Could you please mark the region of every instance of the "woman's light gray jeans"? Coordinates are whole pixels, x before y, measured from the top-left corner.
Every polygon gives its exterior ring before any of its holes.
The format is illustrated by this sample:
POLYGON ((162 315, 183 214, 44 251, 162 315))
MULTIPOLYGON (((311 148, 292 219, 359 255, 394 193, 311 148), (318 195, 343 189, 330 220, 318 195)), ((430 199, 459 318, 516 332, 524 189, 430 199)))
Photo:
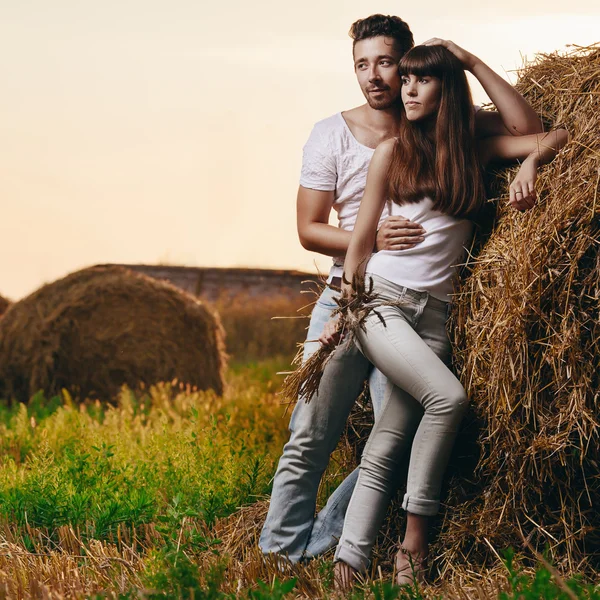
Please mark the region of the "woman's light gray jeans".
POLYGON ((450 345, 446 331, 447 304, 423 292, 417 292, 395 284, 372 274, 375 291, 384 299, 398 304, 378 309, 385 324, 372 312, 366 321, 366 331, 358 331, 357 338, 364 354, 389 380, 383 406, 363 453, 358 480, 348 508, 342 535, 334 557, 363 572, 368 568, 371 551, 391 497, 397 486, 396 478, 399 464, 405 452, 411 451, 406 493, 402 508, 413 514, 431 516, 438 512, 441 483, 458 429, 468 402, 464 388, 446 365, 450 356, 450 345))
MULTIPOLYGON (((284 447, 274 479, 268 515, 260 536, 259 547, 264 554, 277 553, 294 562, 317 556, 336 546, 341 535, 346 510, 358 477, 358 469, 354 470, 337 488, 321 511, 315 516, 315 507, 320 480, 341 435, 352 407, 362 391, 365 378, 369 378, 370 391, 376 420, 386 391, 386 380, 380 372, 375 370, 354 344, 340 344, 325 368, 318 393, 308 404, 301 398, 295 406, 290 423, 290 438, 284 447)), ((318 300, 313 310, 304 350, 304 361, 319 347, 318 339, 337 304, 334 299, 338 293, 327 287, 318 300)))

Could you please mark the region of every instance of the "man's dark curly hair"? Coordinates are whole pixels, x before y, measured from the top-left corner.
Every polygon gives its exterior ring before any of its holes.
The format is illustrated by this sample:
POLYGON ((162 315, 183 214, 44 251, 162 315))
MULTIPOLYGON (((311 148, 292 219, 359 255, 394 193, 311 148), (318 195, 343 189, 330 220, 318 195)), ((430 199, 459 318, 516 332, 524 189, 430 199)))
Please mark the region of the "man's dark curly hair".
POLYGON ((360 19, 353 23, 350 29, 349 34, 353 41, 353 49, 357 42, 366 39, 379 36, 393 37, 396 50, 403 55, 414 46, 414 39, 409 27, 403 20, 396 16, 379 14, 375 14, 363 19, 360 19))

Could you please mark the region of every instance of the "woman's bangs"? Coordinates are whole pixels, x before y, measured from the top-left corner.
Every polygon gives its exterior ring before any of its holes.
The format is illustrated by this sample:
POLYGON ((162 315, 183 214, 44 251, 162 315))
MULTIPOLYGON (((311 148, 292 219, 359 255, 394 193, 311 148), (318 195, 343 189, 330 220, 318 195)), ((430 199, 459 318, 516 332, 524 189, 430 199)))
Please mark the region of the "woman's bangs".
POLYGON ((399 65, 399 72, 401 76, 412 75, 419 77, 429 76, 440 77, 443 70, 443 66, 439 60, 439 53, 431 47, 425 46, 416 46, 403 56, 399 65))

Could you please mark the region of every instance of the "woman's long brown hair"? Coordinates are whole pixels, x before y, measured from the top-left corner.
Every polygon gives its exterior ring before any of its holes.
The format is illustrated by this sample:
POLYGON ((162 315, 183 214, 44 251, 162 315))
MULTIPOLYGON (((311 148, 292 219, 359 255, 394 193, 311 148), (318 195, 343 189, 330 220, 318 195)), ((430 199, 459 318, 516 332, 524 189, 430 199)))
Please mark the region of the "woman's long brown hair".
POLYGON ((433 135, 429 134, 427 128, 431 120, 409 122, 404 111, 400 120, 399 130, 388 175, 390 199, 400 204, 418 202, 428 195, 433 201, 435 210, 462 218, 475 218, 485 200, 485 193, 480 162, 477 157, 474 133, 474 114, 472 98, 463 66, 453 54, 442 46, 417 46, 404 55, 399 66, 401 75, 432 76, 441 80, 441 96, 433 135))

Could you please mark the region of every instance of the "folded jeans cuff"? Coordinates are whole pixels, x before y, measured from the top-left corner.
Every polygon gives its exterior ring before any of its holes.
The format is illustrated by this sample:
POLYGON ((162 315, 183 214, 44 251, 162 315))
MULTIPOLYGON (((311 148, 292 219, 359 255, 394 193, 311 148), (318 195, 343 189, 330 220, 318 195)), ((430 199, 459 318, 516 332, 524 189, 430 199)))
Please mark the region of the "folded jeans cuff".
POLYGON ((360 573, 366 573, 369 563, 369 559, 360 551, 342 542, 338 546, 335 553, 334 561, 342 561, 360 573))
POLYGON ((440 504, 439 500, 432 500, 412 497, 407 494, 405 494, 402 505, 402 507, 405 511, 422 516, 435 516, 439 512, 440 504))

